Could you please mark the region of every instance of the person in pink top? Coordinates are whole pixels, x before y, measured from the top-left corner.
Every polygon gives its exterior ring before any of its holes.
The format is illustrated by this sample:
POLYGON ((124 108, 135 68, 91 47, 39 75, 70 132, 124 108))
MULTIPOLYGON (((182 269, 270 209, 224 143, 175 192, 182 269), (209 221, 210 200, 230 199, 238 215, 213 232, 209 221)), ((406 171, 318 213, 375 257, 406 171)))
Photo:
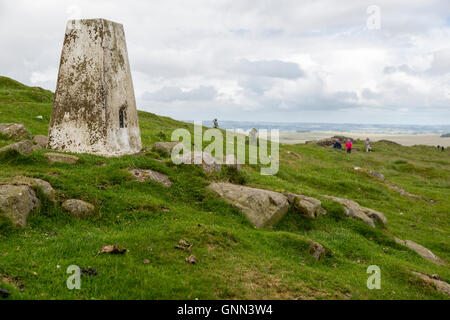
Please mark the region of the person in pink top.
POLYGON ((352 139, 350 139, 345 145, 346 150, 347 148, 347 153, 351 153, 352 147, 352 139))

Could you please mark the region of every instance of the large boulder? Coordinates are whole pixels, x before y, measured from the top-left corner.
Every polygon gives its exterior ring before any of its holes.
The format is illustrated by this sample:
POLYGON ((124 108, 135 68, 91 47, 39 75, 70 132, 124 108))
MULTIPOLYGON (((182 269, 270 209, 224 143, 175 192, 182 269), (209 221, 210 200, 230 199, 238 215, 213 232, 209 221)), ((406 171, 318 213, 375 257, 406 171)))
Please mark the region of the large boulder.
POLYGON ((63 202, 62 207, 69 212, 76 218, 83 218, 90 215, 94 210, 95 208, 93 205, 84 201, 76 199, 70 199, 63 202))
POLYGON ((169 187, 172 183, 168 177, 168 176, 163 174, 159 172, 148 169, 139 169, 129 168, 128 171, 134 176, 137 181, 143 182, 150 179, 151 180, 159 183, 167 187, 169 187))
POLYGON ((210 173, 214 172, 221 171, 221 162, 215 158, 208 152, 203 152, 195 151, 190 153, 186 153, 182 155, 177 155, 175 158, 178 162, 186 164, 196 164, 201 165, 204 171, 210 173))
POLYGON ((395 238, 395 241, 399 244, 407 247, 414 251, 419 255, 425 259, 433 263, 440 265, 444 265, 446 263, 441 260, 441 259, 428 249, 419 244, 415 243, 414 241, 408 240, 402 240, 398 238, 395 238))
POLYGON ((0 134, 6 135, 8 138, 13 139, 27 139, 31 137, 29 131, 25 128, 24 124, 16 123, 1 123, 0 126, 0 134))
POLYGON ((17 176, 12 179, 10 179, 4 182, 0 182, 1 185, 7 184, 16 185, 23 185, 28 186, 34 188, 40 188, 42 191, 49 199, 54 200, 55 198, 55 191, 50 184, 46 181, 41 179, 28 177, 24 176, 17 176))
POLYGON ((19 153, 23 155, 29 155, 33 152, 33 148, 34 144, 31 140, 22 140, 22 141, 12 144, 6 146, 0 149, 0 153, 10 150, 14 150, 19 153))
POLYGON ((426 283, 434 287, 436 290, 441 292, 449 296, 450 296, 450 284, 440 279, 435 275, 430 276, 422 273, 413 271, 413 274, 417 275, 420 278, 426 283))
POLYGON ((35 145, 35 148, 46 148, 48 144, 48 137, 44 135, 37 135, 33 137, 33 140, 32 140, 35 145))
POLYGON ((325 208, 322 208, 322 204, 320 200, 310 197, 304 195, 289 193, 291 192, 285 192, 284 194, 287 198, 290 204, 295 208, 297 212, 310 218, 316 218, 320 215, 326 214, 325 208))
POLYGON ((79 158, 75 156, 65 154, 57 153, 46 153, 45 155, 49 160, 51 165, 52 164, 56 162, 71 164, 76 164, 79 158))
POLYGON ((275 225, 287 212, 289 208, 289 203, 286 197, 280 193, 272 191, 227 183, 212 183, 207 187, 211 190, 215 192, 223 199, 243 212, 251 223, 257 228, 275 225))
POLYGON ((354 201, 346 199, 329 196, 324 196, 325 198, 341 203, 343 206, 346 214, 352 218, 363 221, 373 227, 375 227, 375 221, 381 222, 384 226, 387 222, 387 219, 384 214, 375 210, 369 208, 363 207, 354 201))
POLYGON ((9 218, 15 226, 25 227, 28 215, 40 206, 40 201, 31 187, 26 185, 0 185, 0 214, 1 214, 9 218))
POLYGON ((169 155, 171 155, 172 149, 177 145, 181 143, 182 142, 155 142, 152 149, 156 151, 161 151, 166 153, 169 155))

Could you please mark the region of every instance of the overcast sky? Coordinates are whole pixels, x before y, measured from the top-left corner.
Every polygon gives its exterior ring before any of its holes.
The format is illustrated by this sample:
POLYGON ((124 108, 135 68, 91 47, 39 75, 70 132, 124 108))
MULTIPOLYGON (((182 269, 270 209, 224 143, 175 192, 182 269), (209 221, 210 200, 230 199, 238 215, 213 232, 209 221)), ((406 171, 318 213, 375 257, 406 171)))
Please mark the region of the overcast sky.
POLYGON ((0 74, 14 78, 28 85, 40 86, 54 91, 66 22, 70 18, 106 18, 124 25, 136 96, 139 109, 186 120, 205 120, 215 118, 226 120, 308 122, 390 123, 417 124, 449 124, 450 114, 450 1, 417 0, 353 1, 319 0, 303 1, 299 0, 171 1, 123 1, 0 0, 0 74), (367 20, 374 16, 366 11, 369 5, 377 5, 381 11, 380 29, 367 28, 367 20))

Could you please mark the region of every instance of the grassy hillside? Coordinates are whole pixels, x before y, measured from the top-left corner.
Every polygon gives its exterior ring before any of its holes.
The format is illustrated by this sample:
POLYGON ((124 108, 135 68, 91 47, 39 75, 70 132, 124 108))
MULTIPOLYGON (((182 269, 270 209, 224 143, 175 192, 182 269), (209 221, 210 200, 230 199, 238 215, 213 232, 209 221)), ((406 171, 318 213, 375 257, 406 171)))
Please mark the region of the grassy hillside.
MULTIPOLYGON (((387 143, 373 143, 374 153, 355 152, 350 154, 314 145, 282 145, 280 149, 280 170, 276 176, 261 176, 256 166, 246 166, 240 175, 225 170, 211 175, 194 166, 175 166, 156 153, 110 158, 88 155, 78 155, 81 161, 76 165, 50 164, 44 156, 45 150, 37 150, 30 156, 7 153, 0 156, 0 180, 22 174, 49 181, 57 192, 58 203, 54 204, 40 194, 43 206, 31 215, 25 229, 15 229, 5 221, 0 222, 0 287, 12 291, 10 299, 231 299, 449 299, 445 295, 419 280, 411 271, 437 275, 444 280, 450 282, 450 218, 450 153, 423 146, 405 147, 387 143), (211 180, 236 181, 260 188, 301 193, 320 199, 329 213, 312 221, 291 210, 275 228, 256 230, 241 214, 205 188, 211 180), (388 220, 387 226, 374 228, 344 216, 342 206, 324 199, 323 194, 352 199, 367 207, 383 212, 388 220), (137 183, 123 168, 149 168, 167 174, 174 183, 169 189, 153 182, 137 183), (87 219, 77 220, 61 209, 60 202, 70 198, 83 199, 95 205, 95 213, 87 219), (410 250, 395 243, 394 236, 415 241, 428 248, 446 262, 447 266, 434 265, 410 250), (94 276, 83 276, 81 290, 68 290, 66 286, 66 268, 71 265, 94 268, 98 274, 94 276), (381 269, 381 290, 369 290, 366 286, 368 265, 378 265, 381 269), (317 262, 308 252, 309 239, 319 242, 332 252, 317 262), (193 244, 191 252, 199 259, 196 265, 186 263, 185 259, 190 253, 173 248, 181 238, 193 244), (122 255, 96 255, 102 246, 116 243, 130 251, 122 255), (362 171, 353 170, 356 166, 382 173, 388 182, 378 180, 362 171), (406 197, 389 188, 389 182, 423 198, 406 197)), ((0 77, 0 123, 11 122, 23 123, 34 134, 47 134, 53 94, 40 88, 30 88, 8 78, 0 77)), ((192 129, 191 125, 149 113, 139 112, 143 145, 150 148, 155 141, 169 140, 173 130, 182 127, 192 129)), ((0 147, 14 142, 0 135, 0 147)), ((355 147, 363 149, 362 142, 357 141, 355 147)))

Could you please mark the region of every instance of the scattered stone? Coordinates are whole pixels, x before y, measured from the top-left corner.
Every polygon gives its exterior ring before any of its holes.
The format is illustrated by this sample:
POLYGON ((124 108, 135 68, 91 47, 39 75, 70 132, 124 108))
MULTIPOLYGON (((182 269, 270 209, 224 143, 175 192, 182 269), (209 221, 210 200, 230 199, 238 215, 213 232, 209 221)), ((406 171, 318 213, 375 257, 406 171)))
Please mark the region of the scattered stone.
POLYGON ((238 172, 242 170, 242 166, 238 161, 236 157, 232 154, 230 154, 224 156, 223 164, 226 166, 235 168, 238 172))
POLYGON ((144 259, 143 262, 143 264, 149 264, 150 262, 150 260, 148 259, 144 259))
POLYGON ((55 191, 50 184, 46 181, 41 179, 28 177, 24 176, 17 176, 15 177, 9 181, 2 183, 0 181, 0 185, 3 184, 20 185, 24 185, 37 188, 36 187, 40 188, 45 195, 51 200, 55 200, 55 191))
POLYGON ((303 195, 290 193, 291 192, 284 192, 283 194, 286 196, 290 204, 301 214, 311 218, 316 218, 320 215, 326 215, 326 210, 322 206, 321 201, 317 199, 303 195))
POLYGON ((99 254, 97 255, 106 253, 113 254, 123 254, 127 252, 128 250, 125 248, 120 248, 119 245, 115 244, 117 245, 107 245, 103 247, 102 248, 98 253, 99 254))
POLYGON ((46 148, 48 143, 48 137, 44 135, 37 135, 33 137, 33 141, 35 144, 36 145, 42 148, 46 148))
POLYGON ((4 147, 0 149, 0 153, 1 153, 8 150, 14 150, 19 153, 23 155, 30 155, 33 151, 34 143, 30 140, 23 140, 21 141, 10 145, 4 146, 4 147))
POLYGON ((423 280, 426 283, 433 286, 436 290, 450 296, 450 284, 444 281, 439 279, 436 275, 429 276, 425 274, 418 272, 413 271, 413 273, 423 280))
POLYGON ((275 225, 287 212, 289 208, 289 203, 287 197, 277 192, 227 183, 212 183, 207 187, 211 190, 215 192, 223 199, 243 212, 251 223, 257 228, 275 225))
POLYGON ((0 123, 0 133, 7 136, 10 139, 29 139, 31 136, 29 132, 25 127, 24 124, 16 123, 0 123))
POLYGON ((387 222, 387 218, 382 213, 369 208, 363 207, 354 201, 346 199, 329 196, 323 196, 329 199, 341 203, 344 207, 346 215, 347 215, 355 219, 360 220, 368 224, 373 227, 375 227, 374 221, 380 221, 384 226, 387 222))
POLYGON ((25 227, 28 215, 40 206, 40 202, 32 188, 26 185, 0 185, 0 213, 9 218, 15 226, 25 227))
POLYGON ((49 160, 51 165, 52 164, 56 162, 71 164, 76 164, 79 158, 75 156, 71 155, 64 154, 58 153, 46 153, 45 155, 49 160))
POLYGON ((326 147, 333 146, 336 140, 343 146, 344 146, 347 141, 351 139, 353 140, 352 138, 343 136, 332 136, 334 137, 317 140, 306 141, 305 144, 315 144, 317 145, 326 147))
POLYGON ((316 242, 312 241, 311 242, 309 249, 309 253, 317 260, 320 260, 325 254, 326 253, 326 249, 320 244, 316 242))
POLYGON ((419 199, 423 198, 419 195, 413 194, 404 190, 404 189, 398 186, 391 183, 392 184, 387 184, 387 186, 388 188, 397 192, 402 196, 414 198, 419 199))
POLYGON ((182 239, 180 239, 177 246, 176 244, 174 247, 174 248, 190 252, 192 245, 193 244, 190 244, 186 241, 182 239))
POLYGON ((414 241, 408 240, 402 240, 398 238, 395 238, 395 241, 399 244, 407 247, 414 251, 419 255, 425 259, 433 263, 440 265, 445 265, 445 262, 440 259, 439 257, 434 254, 428 249, 419 244, 415 243, 414 241))
POLYGON ((97 275, 99 273, 96 270, 89 266, 87 269, 86 269, 82 267, 80 267, 80 270, 82 275, 86 275, 92 277, 97 275))
POLYGON ((383 181, 385 180, 385 179, 384 175, 378 172, 374 171, 370 171, 369 173, 370 175, 383 181))
POLYGON ((43 116, 41 115, 39 115, 35 117, 36 119, 43 120, 43 116))
POLYGON ((129 168, 128 170, 138 181, 143 182, 149 179, 153 181, 157 182, 167 187, 169 187, 172 183, 168 177, 167 175, 148 169, 135 169, 129 168))
POLYGON ((81 200, 75 199, 70 199, 63 202, 62 207, 66 210, 70 212, 75 218, 81 218, 85 217, 89 215, 94 211, 95 207, 91 204, 81 200))
POLYGON ((0 288, 0 297, 4 298, 8 298, 10 296, 10 292, 8 290, 0 288))
POLYGON ((187 164, 196 164, 201 165, 204 171, 209 173, 216 172, 221 170, 221 165, 220 161, 213 157, 210 153, 206 152, 202 152, 194 151, 195 152, 188 153, 181 155, 176 155, 176 159, 182 163, 187 164))
POLYGON ((197 263, 197 259, 196 259, 195 255, 190 255, 189 257, 184 260, 188 263, 193 264, 197 263))
POLYGON ((152 150, 153 149, 155 151, 162 151, 166 153, 170 156, 172 151, 175 146, 181 143, 182 142, 156 142, 153 146, 152 150))

